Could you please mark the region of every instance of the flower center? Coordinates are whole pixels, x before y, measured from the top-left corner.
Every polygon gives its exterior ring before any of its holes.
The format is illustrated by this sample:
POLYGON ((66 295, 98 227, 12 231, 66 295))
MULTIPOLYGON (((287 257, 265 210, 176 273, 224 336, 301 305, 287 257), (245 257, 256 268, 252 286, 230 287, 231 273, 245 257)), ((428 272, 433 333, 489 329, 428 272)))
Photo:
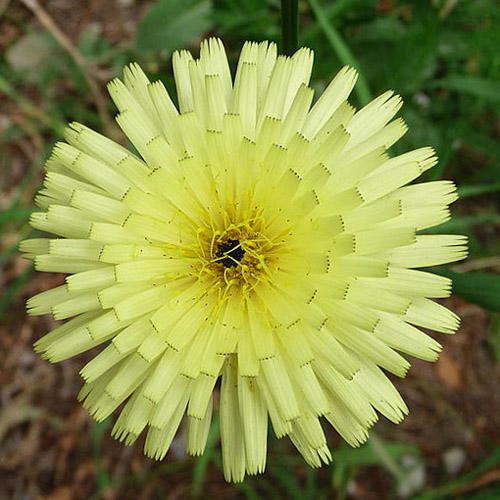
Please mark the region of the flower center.
POLYGON ((240 222, 225 221, 218 227, 211 227, 199 228, 197 235, 197 243, 193 248, 197 261, 192 270, 192 275, 202 280, 206 289, 217 290, 221 297, 225 297, 233 286, 240 289, 243 295, 250 293, 259 282, 270 279, 276 264, 276 254, 281 243, 274 238, 266 236, 268 225, 262 217, 256 216, 246 216, 240 222))
POLYGON ((228 268, 237 266, 238 262, 240 262, 245 254, 245 251, 242 247, 239 241, 235 239, 230 239, 220 244, 219 244, 215 253, 216 257, 220 259, 219 261, 224 267, 228 268))

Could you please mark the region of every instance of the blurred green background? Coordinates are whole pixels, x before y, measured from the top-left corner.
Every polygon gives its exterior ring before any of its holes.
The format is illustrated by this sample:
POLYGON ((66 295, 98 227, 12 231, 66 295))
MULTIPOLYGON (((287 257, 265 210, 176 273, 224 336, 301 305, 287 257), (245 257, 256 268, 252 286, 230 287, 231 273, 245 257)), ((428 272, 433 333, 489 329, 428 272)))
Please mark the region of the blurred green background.
POLYGON ((442 339, 445 351, 436 365, 416 362, 406 380, 396 382, 412 412, 401 426, 380 422, 366 446, 353 450, 329 432, 335 463, 317 471, 309 469, 288 442, 271 438, 267 473, 237 486, 224 484, 221 470, 218 429, 212 429, 206 454, 198 460, 184 456, 182 432, 164 461, 157 464, 142 456, 141 445, 126 449, 109 438, 110 421, 96 426, 74 400, 85 355, 53 368, 32 354, 31 342, 54 326, 49 318, 25 318, 24 301, 33 293, 60 284, 62 276, 37 274, 17 255, 17 242, 33 234, 27 223, 46 157, 68 121, 78 120, 123 142, 113 119, 114 111, 105 91, 106 82, 119 74, 124 64, 137 60, 153 79, 162 79, 175 96, 170 63, 173 50, 186 47, 196 51, 201 39, 214 34, 224 38, 233 69, 244 40, 280 40, 280 0, 88 0, 0 0, 0 499, 10 498, 176 498, 180 497, 325 499, 330 498, 500 498, 500 395, 498 390, 500 347, 500 155, 498 107, 500 103, 500 6, 497 0, 300 0, 300 43, 315 50, 313 85, 318 95, 344 63, 356 66, 362 77, 351 99, 356 107, 391 87, 406 101, 401 114, 410 127, 394 153, 430 144, 437 150, 441 163, 427 174, 427 179, 454 179, 462 197, 453 207, 454 219, 433 231, 468 234, 471 252, 467 261, 436 270, 454 278, 454 297, 444 302, 464 319, 458 336, 442 339))

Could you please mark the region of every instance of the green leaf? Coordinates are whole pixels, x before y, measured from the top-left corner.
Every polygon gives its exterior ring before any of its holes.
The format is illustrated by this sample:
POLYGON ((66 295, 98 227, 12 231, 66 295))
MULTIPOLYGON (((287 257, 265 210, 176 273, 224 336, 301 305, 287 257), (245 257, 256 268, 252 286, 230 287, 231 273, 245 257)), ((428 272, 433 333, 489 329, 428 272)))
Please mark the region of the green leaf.
POLYGON ((490 324, 488 328, 488 334, 486 340, 491 348, 495 355, 496 359, 500 361, 500 314, 496 313, 492 313, 490 324))
POLYGON ((458 76, 450 76, 432 83, 431 87, 439 87, 483 98, 494 101, 500 101, 500 88, 496 82, 491 81, 477 77, 469 76, 458 76))
POLYGON ((211 29, 211 2, 207 0, 158 0, 150 9, 138 27, 136 41, 137 49, 144 52, 159 51, 164 51, 169 54, 176 49, 182 48, 194 39, 198 38, 211 29))
POLYGON ((472 228, 479 225, 488 224, 500 224, 500 214, 490 213, 492 214, 479 214, 467 216, 458 216, 454 217, 449 221, 434 227, 428 228, 422 231, 423 234, 430 234, 454 232, 460 233, 469 231, 472 228))
POLYGON ((0 214, 0 225, 9 222, 20 221, 25 222, 30 216, 36 209, 32 208, 20 208, 16 205, 10 208, 4 212, 0 214))
POLYGON ((458 273, 447 269, 435 271, 452 279, 453 283, 453 292, 472 302, 492 311, 500 312, 500 276, 485 273, 475 272, 470 272, 458 273))
POLYGON ((498 183, 487 184, 477 185, 465 185, 458 188, 458 193, 460 198, 468 197, 471 196, 475 196, 488 193, 492 193, 500 190, 500 182, 498 183))

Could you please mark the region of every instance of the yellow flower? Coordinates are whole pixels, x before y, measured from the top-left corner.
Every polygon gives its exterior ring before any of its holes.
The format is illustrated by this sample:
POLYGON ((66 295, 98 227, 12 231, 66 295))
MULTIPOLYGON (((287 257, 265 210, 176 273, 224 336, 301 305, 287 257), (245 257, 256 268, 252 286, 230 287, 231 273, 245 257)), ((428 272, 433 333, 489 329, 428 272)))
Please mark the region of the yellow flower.
POLYGON ((379 413, 398 423, 408 410, 382 369, 404 377, 410 364, 398 351, 431 361, 436 359, 441 346, 416 327, 452 334, 460 322, 454 314, 432 300, 450 295, 449 279, 413 269, 459 260, 466 255, 464 236, 417 234, 450 218, 447 206, 457 198, 454 184, 445 180, 405 186, 437 163, 432 148, 422 148, 390 159, 387 149, 407 131, 402 119, 391 120, 401 106, 401 98, 388 91, 357 112, 346 101, 355 83, 356 71, 344 67, 313 106, 313 90, 308 86, 313 62, 312 51, 302 48, 292 57, 277 56, 274 43, 246 43, 242 51, 233 84, 223 44, 215 38, 202 43, 199 60, 184 50, 173 55, 179 110, 161 82, 151 83, 135 63, 126 68, 123 79, 110 82, 109 91, 120 112, 116 120, 139 153, 133 153, 80 124, 72 123, 48 160, 44 186, 35 200, 42 211, 32 214, 31 226, 59 237, 24 240, 20 247, 40 271, 68 273, 65 284, 29 299, 29 314, 51 314, 58 320, 74 317, 35 343, 37 351, 54 363, 105 343, 106 347, 80 371, 85 383, 78 398, 97 420, 103 420, 127 400, 112 433, 129 445, 147 428, 146 455, 163 459, 183 418, 187 414, 187 452, 196 455, 203 453, 212 416, 214 386, 221 376, 220 415, 223 461, 226 480, 236 481, 265 469, 268 416, 277 437, 289 436, 306 461, 314 468, 331 459, 320 421, 322 415, 354 447, 364 442, 379 413))

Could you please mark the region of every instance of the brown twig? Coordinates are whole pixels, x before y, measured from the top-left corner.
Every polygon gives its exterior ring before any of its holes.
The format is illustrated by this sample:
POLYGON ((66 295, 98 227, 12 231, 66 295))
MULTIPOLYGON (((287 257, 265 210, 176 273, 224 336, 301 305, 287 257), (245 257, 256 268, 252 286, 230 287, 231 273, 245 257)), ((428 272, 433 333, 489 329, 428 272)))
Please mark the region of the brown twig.
POLYGON ((461 272, 482 270, 490 268, 493 270, 496 269, 500 269, 500 257, 489 257, 477 259, 470 260, 460 264, 452 266, 452 269, 461 272))
POLYGON ((92 73, 91 66, 85 59, 71 41, 60 29, 54 21, 37 0, 20 0, 36 17, 42 25, 56 40, 66 51, 80 69, 90 89, 99 115, 103 124, 106 133, 112 137, 116 137, 117 129, 106 106, 106 99, 100 87, 92 73))
POLYGON ((453 493, 460 494, 466 493, 483 488, 488 485, 493 483, 500 482, 500 468, 496 468, 486 472, 475 480, 470 483, 464 485, 454 490, 453 493))

